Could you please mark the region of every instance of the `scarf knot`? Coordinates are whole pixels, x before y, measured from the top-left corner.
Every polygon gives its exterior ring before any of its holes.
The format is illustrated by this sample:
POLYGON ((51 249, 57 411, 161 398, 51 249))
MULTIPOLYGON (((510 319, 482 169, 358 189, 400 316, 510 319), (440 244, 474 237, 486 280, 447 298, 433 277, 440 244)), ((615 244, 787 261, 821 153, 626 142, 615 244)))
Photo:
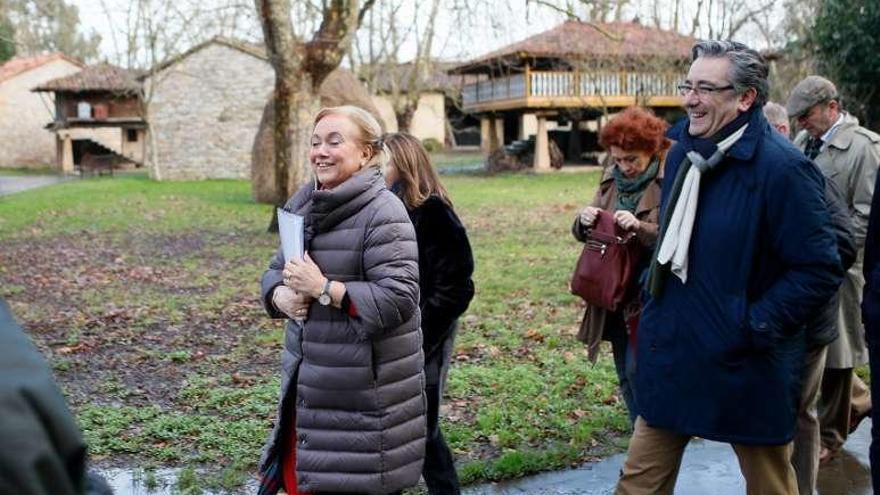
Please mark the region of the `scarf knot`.
POLYGON ((662 285, 658 271, 668 263, 670 271, 685 284, 687 280, 689 247, 698 205, 699 191, 702 174, 717 167, 723 160, 726 154, 744 134, 748 124, 746 123, 719 142, 715 150, 708 159, 696 150, 689 151, 680 166, 673 185, 672 192, 667 208, 667 213, 664 217, 663 230, 655 258, 652 263, 648 284, 653 295, 658 296, 662 285))
POLYGON ((625 176, 621 171, 619 167, 615 166, 612 172, 616 193, 615 210, 626 210, 634 214, 648 185, 655 180, 659 172, 659 157, 655 155, 651 160, 648 166, 642 173, 635 177, 630 178, 625 176))

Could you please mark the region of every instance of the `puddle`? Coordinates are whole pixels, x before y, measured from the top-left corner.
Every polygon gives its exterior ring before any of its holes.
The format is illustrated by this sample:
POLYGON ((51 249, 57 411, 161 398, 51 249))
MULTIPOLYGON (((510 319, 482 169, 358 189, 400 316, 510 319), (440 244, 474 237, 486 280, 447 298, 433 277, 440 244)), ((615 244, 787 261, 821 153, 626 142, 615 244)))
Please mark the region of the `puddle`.
POLYGON ((178 478, 183 470, 177 469, 136 470, 124 469, 108 469, 106 470, 98 470, 99 475, 103 476, 113 490, 114 495, 221 495, 227 495, 251 493, 256 493, 258 486, 256 480, 251 480, 236 491, 214 491, 202 488, 181 491, 178 487, 178 478))

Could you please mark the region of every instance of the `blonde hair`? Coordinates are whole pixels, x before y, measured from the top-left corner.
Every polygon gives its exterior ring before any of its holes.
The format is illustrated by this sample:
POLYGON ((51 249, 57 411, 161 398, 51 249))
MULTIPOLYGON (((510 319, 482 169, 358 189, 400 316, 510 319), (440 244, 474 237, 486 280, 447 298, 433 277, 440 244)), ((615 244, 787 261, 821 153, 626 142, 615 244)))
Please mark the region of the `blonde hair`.
POLYGON ((367 167, 382 167, 388 162, 388 154, 382 145, 381 137, 382 133, 382 129, 376 118, 369 112, 359 107, 351 105, 342 105, 344 106, 328 107, 322 108, 316 115, 313 122, 313 128, 324 118, 331 115, 339 115, 347 118, 356 125, 360 132, 359 141, 371 151, 371 157, 365 165, 367 167))
POLYGON ((437 196, 451 207, 452 203, 446 190, 440 181, 439 177, 431 163, 427 151, 418 139, 408 133, 388 133, 382 139, 385 148, 389 151, 390 163, 398 172, 402 188, 402 199, 408 209, 417 208, 431 195, 437 196))

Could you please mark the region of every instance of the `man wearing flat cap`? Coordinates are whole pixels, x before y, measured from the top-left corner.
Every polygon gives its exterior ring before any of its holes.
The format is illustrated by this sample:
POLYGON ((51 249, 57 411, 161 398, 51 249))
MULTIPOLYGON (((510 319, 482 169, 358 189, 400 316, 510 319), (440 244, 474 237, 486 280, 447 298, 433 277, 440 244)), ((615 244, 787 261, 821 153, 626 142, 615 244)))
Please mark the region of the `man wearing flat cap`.
POLYGON ((838 90, 832 82, 822 77, 813 75, 807 77, 794 87, 786 105, 789 115, 796 120, 801 130, 795 139, 795 143, 843 193, 852 222, 858 253, 856 261, 848 271, 839 292, 838 328, 839 336, 828 348, 819 404, 822 449, 820 459, 824 461, 841 449, 848 435, 871 410, 871 398, 865 384, 853 374, 853 369, 868 363, 868 356, 860 311, 860 304, 865 280, 862 272, 865 241, 875 181, 880 163, 880 136, 861 126, 856 118, 841 109, 838 90))

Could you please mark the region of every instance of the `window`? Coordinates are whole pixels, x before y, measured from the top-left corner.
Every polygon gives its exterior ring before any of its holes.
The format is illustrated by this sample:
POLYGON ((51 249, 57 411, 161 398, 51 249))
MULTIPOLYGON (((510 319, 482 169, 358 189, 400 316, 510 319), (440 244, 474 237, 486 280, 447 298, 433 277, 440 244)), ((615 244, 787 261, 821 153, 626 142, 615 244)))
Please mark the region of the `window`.
POLYGON ((138 133, 136 129, 126 129, 126 138, 127 142, 137 142, 138 140, 138 133))
POLYGON ((77 102, 77 118, 82 119, 92 119, 92 107, 89 103, 84 101, 77 102))

